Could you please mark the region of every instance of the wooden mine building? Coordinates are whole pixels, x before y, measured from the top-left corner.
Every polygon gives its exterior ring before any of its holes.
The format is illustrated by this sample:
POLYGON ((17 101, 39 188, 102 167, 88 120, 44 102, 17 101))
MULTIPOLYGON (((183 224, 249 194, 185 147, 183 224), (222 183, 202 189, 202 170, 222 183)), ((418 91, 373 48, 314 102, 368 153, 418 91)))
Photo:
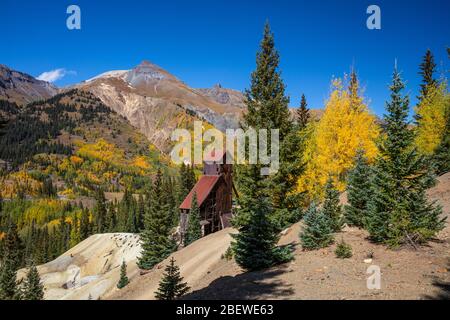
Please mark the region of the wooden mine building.
MULTIPOLYGON (((204 236, 230 226, 230 220, 232 217, 232 195, 233 191, 236 193, 233 183, 232 174, 233 176, 233 168, 231 164, 226 164, 226 153, 222 154, 221 161, 208 160, 207 158, 203 163, 203 174, 184 200, 180 206, 180 231, 183 238, 187 227, 191 205, 194 192, 197 196, 201 222, 203 236, 204 236)), ((215 159, 213 152, 210 158, 215 159)))

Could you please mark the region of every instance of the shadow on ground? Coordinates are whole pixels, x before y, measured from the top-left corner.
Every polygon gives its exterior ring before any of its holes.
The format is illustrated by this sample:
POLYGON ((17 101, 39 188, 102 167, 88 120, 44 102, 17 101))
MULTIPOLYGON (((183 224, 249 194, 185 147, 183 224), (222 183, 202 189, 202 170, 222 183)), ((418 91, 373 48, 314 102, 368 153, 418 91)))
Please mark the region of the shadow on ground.
POLYGON ((276 278, 277 276, 287 272, 287 265, 261 271, 244 273, 233 277, 229 276, 221 277, 215 280, 208 286, 202 289, 193 292, 183 297, 183 300, 200 300, 204 299, 213 300, 231 299, 236 300, 261 299, 280 298, 291 296, 294 292, 291 286, 276 278))
MULTIPOLYGON (((441 279, 436 279, 433 283, 433 284, 437 289, 437 293, 433 295, 429 295, 425 296, 426 299, 439 300, 450 300, 450 283, 449 281, 445 281, 441 279)), ((450 258, 447 264, 447 270, 450 270, 450 258)))

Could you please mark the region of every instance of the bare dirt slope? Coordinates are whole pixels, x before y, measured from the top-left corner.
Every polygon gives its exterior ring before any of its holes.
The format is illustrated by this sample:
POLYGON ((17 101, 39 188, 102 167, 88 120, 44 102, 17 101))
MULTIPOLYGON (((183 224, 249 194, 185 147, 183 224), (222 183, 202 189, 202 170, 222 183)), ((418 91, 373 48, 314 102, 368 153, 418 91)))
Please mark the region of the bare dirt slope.
MULTIPOLYGON (((84 300, 89 298, 96 299, 102 296, 115 287, 119 278, 120 266, 123 260, 129 264, 128 273, 131 278, 139 272, 134 262, 132 263, 140 251, 139 238, 137 235, 122 233, 115 234, 100 234, 91 236, 56 259, 46 264, 39 266, 38 269, 45 287, 45 299, 61 299, 84 300)), ((23 276, 23 270, 19 275, 19 277, 23 276)))

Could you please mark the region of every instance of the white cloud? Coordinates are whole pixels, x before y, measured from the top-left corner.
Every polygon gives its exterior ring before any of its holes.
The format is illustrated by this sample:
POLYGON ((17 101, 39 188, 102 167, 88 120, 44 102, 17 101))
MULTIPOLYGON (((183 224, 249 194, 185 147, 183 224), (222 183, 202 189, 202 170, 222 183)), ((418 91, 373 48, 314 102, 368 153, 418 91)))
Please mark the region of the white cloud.
POLYGON ((68 75, 76 75, 75 71, 66 70, 65 68, 61 68, 53 70, 45 72, 44 72, 36 78, 39 80, 47 81, 48 82, 52 82, 52 83, 61 79, 65 76, 68 75))

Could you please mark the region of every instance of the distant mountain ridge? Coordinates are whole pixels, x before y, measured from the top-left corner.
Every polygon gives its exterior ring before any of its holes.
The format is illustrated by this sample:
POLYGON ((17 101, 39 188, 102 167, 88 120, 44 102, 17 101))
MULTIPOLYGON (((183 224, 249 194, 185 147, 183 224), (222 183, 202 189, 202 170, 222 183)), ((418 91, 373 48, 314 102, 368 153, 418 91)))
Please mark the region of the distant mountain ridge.
POLYGON ((115 111, 128 119, 132 125, 136 127, 153 143, 163 152, 169 152, 171 144, 170 137, 175 128, 189 128, 194 120, 202 120, 207 122, 220 130, 224 130, 228 128, 238 128, 243 106, 243 96, 238 92, 233 90, 220 88, 204 89, 196 89, 192 88, 162 68, 147 61, 143 61, 142 63, 130 70, 109 71, 76 85, 77 88, 89 91, 98 97, 115 111))
POLYGON ((50 83, 37 79, 25 73, 14 70, 4 65, 0 64, 0 98, 19 104, 26 104, 34 101, 47 99, 55 95, 59 92, 58 88, 50 83))
MULTIPOLYGON (((193 121, 198 120, 204 121, 218 129, 224 131, 229 128, 235 129, 239 127, 239 122, 243 113, 246 109, 244 93, 236 90, 224 88, 218 83, 211 88, 192 88, 173 75, 157 65, 147 61, 143 62, 130 70, 116 70, 108 71, 77 84, 61 89, 47 82, 38 80, 27 74, 13 70, 6 66, 0 64, 0 99, 11 101, 20 105, 50 98, 57 94, 74 88, 87 91, 99 98, 104 104, 125 118, 154 144, 161 151, 168 154, 173 144, 170 138, 174 129, 179 128, 192 129, 193 121)), ((324 110, 313 110, 311 112, 311 119, 319 120, 324 110)), ((291 114, 295 118, 295 108, 290 108, 291 114)))

